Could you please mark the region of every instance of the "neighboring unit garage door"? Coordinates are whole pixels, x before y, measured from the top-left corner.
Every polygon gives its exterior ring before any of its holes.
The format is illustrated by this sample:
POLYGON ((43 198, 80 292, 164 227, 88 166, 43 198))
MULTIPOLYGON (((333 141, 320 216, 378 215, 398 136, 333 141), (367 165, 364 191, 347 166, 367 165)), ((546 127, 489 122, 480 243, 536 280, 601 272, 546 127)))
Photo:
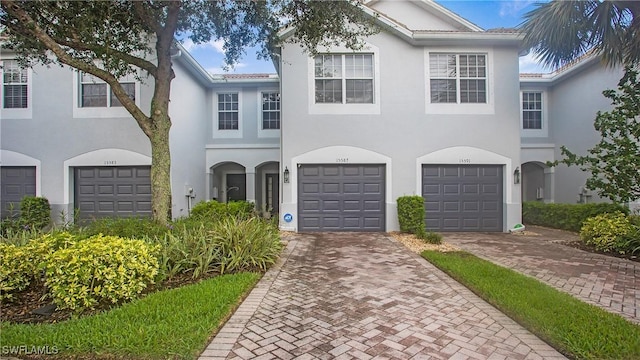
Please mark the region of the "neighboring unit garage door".
POLYGON ((422 194, 425 199, 426 223, 428 230, 445 231, 503 231, 503 181, 501 165, 423 165, 422 188, 422 194))
POLYGON ((385 165, 314 165, 301 165, 298 170, 298 223, 299 231, 385 231, 385 165))
POLYGON ((150 166, 121 166, 119 167, 75 167, 75 206, 79 211, 79 216, 81 220, 110 217, 151 216, 151 197, 150 166))
POLYGON ((25 196, 36 196, 36 168, 32 166, 5 166, 0 168, 0 179, 1 195, 0 199, 1 209, 1 217, 4 218, 9 216, 16 215, 19 210, 21 199, 25 196))

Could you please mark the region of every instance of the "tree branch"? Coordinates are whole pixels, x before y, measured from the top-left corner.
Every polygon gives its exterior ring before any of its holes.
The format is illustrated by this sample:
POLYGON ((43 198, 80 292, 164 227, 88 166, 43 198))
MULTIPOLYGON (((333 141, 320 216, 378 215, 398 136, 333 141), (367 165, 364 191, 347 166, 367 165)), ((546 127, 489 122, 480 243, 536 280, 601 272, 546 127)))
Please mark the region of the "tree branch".
POLYGON ((52 52, 61 63, 68 65, 82 71, 93 75, 103 80, 111 86, 115 94, 122 104, 131 114, 138 123, 144 133, 148 136, 152 135, 151 123, 151 119, 137 106, 133 100, 129 98, 117 79, 113 75, 106 71, 101 69, 94 64, 75 58, 64 50, 61 45, 53 39, 13 0, 2 0, 3 7, 6 12, 16 18, 21 22, 21 28, 25 33, 22 35, 29 35, 34 37, 40 41, 44 46, 52 52))

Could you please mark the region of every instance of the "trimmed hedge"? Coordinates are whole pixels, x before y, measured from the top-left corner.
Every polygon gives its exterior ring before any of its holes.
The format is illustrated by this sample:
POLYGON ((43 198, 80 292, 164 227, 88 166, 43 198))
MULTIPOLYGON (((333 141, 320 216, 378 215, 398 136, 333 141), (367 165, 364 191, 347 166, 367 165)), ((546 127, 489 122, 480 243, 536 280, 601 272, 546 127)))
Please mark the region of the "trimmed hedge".
POLYGON ((578 232, 579 232, 585 220, 600 214, 607 213, 612 213, 619 211, 628 214, 628 209, 618 204, 604 203, 576 204, 543 203, 541 202, 524 202, 522 210, 524 223, 531 225, 538 225, 578 232))
POLYGON ((247 201, 231 201, 227 203, 219 202, 215 200, 211 200, 209 201, 202 201, 197 204, 191 209, 190 218, 197 220, 220 220, 229 217, 234 217, 242 219, 246 219, 252 216, 255 210, 255 204, 247 201))
POLYGON ((416 195, 412 196, 402 196, 397 199, 397 205, 398 217, 401 231, 416 234, 421 231, 425 232, 425 215, 424 198, 421 196, 416 195))

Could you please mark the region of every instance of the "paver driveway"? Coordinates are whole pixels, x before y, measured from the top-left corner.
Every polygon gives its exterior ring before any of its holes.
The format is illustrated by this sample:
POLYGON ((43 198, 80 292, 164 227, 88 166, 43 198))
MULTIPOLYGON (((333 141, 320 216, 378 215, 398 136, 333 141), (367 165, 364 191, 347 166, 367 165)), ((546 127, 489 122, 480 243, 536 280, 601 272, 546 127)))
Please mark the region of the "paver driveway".
POLYGON ((495 263, 533 277, 573 296, 581 300, 622 316, 634 323, 640 324, 640 263, 624 259, 584 251, 556 243, 566 241, 579 241, 579 237, 574 233, 528 225, 532 235, 521 235, 501 233, 444 233, 444 240, 465 250, 495 263))
POLYGON ((334 359, 553 359, 564 358, 559 353, 437 269, 385 235, 376 233, 320 233, 316 234, 296 234, 291 237, 281 263, 269 271, 203 353, 200 359, 334 359))

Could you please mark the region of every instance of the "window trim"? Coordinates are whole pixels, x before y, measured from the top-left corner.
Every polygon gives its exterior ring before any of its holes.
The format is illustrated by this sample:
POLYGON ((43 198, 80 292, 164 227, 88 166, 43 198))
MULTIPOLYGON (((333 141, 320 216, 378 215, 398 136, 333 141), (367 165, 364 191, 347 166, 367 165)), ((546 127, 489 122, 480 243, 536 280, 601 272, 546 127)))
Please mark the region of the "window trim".
MULTIPOLYGON (((82 100, 81 98, 82 94, 81 89, 82 84, 81 77, 82 76, 81 71, 75 69, 72 71, 73 79, 73 95, 72 99, 73 105, 73 118, 127 118, 132 116, 126 109, 124 106, 91 107, 84 107, 80 106, 82 100)), ((140 81, 134 80, 135 92, 135 104, 140 108, 141 88, 140 81)), ((109 105, 111 100, 110 99, 111 90, 109 85, 107 83, 107 104, 109 105)), ((126 81, 126 83, 130 83, 130 81, 126 81)))
MULTIPOLYGON (((462 114, 466 115, 473 114, 495 114, 495 92, 494 81, 495 76, 493 60, 494 56, 492 49, 482 48, 452 48, 445 47, 441 48, 424 48, 424 69, 425 73, 424 77, 425 95, 425 114, 462 114), (474 55, 484 55, 486 60, 486 75, 485 73, 487 103, 461 103, 459 95, 460 89, 456 88, 457 96, 456 103, 431 103, 431 88, 430 55, 432 54, 474 55)), ((459 78, 456 78, 457 83, 459 78)))
POLYGON ((257 88, 257 108, 258 114, 257 133, 259 138, 275 138, 280 137, 280 133, 282 126, 282 95, 280 98, 280 127, 277 129, 263 129, 263 116, 262 101, 262 97, 264 93, 280 93, 279 89, 273 88, 257 88))
POLYGON ((535 88, 521 88, 519 94, 519 125, 521 137, 529 137, 533 138, 540 137, 548 137, 548 119, 547 92, 545 89, 535 88), (541 93, 541 129, 524 129, 523 118, 523 97, 524 93, 541 93))
MULTIPOLYGON (((0 67, 0 79, 2 79, 2 83, 0 87, 0 118, 5 119, 32 119, 33 100, 32 93, 33 86, 32 84, 33 72, 32 68, 27 68, 27 107, 25 108, 4 108, 4 69, 0 67)), ((13 58, 7 58, 5 59, 0 59, 0 65, 4 66, 4 61, 17 61, 13 58)))
POLYGON ((315 103, 315 58, 307 55, 307 76, 308 98, 308 108, 309 114, 320 114, 335 115, 333 114, 357 115, 380 114, 380 95, 381 91, 380 60, 380 52, 378 47, 366 42, 362 50, 356 51, 339 46, 333 47, 318 47, 318 54, 335 55, 348 55, 371 54, 373 57, 373 65, 374 69, 373 80, 373 93, 374 91, 373 103, 346 103, 346 98, 343 99, 344 103, 315 103))
POLYGON ((242 90, 240 89, 229 88, 229 89, 222 90, 213 92, 212 107, 213 118, 212 127, 212 138, 242 138, 243 134, 243 101, 242 90), (234 94, 234 93, 238 95, 238 129, 227 129, 219 130, 218 95, 227 94, 234 94))

